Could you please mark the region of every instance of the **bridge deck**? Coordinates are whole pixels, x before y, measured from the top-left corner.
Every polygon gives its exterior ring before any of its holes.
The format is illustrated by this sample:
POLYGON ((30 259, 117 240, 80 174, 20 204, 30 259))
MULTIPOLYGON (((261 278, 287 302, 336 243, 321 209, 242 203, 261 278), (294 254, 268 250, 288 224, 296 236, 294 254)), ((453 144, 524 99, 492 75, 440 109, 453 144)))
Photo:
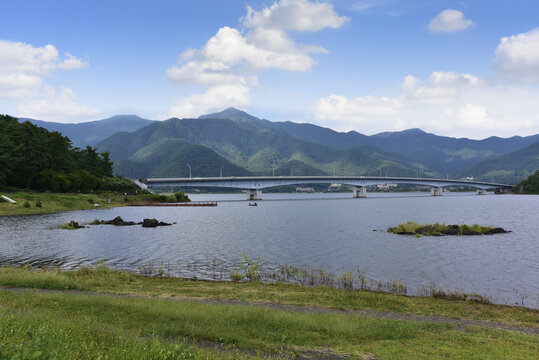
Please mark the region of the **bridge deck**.
POLYGON ((461 186, 474 187, 480 189, 511 189, 513 185, 475 181, 451 179, 419 178, 393 177, 342 176, 253 176, 249 177, 232 177, 180 178, 157 178, 143 179, 141 182, 145 184, 150 188, 158 186, 204 187, 220 187, 258 190, 271 187, 287 185, 305 184, 334 183, 362 187, 390 183, 424 185, 434 187, 461 186))

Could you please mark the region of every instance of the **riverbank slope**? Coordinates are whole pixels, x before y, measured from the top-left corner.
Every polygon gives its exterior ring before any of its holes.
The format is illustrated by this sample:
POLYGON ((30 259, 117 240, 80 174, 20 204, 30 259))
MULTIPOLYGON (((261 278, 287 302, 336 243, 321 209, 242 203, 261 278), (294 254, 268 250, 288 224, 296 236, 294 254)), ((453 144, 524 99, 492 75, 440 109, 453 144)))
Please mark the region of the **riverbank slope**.
POLYGON ((287 284, 273 284, 196 281, 162 277, 146 277, 98 266, 74 271, 42 270, 8 267, 0 268, 0 339, 8 356, 18 341, 26 343, 25 352, 36 351, 55 352, 65 357, 96 358, 102 356, 121 358, 120 353, 133 355, 137 358, 180 358, 174 355, 155 357, 155 352, 166 354, 189 352, 187 359, 252 358, 345 359, 437 359, 500 358, 523 359, 533 358, 538 350, 538 310, 498 305, 430 298, 409 297, 400 295, 317 287, 312 288, 287 284), (16 290, 7 287, 42 289, 49 290, 16 290), (88 349, 84 355, 80 349, 88 349))

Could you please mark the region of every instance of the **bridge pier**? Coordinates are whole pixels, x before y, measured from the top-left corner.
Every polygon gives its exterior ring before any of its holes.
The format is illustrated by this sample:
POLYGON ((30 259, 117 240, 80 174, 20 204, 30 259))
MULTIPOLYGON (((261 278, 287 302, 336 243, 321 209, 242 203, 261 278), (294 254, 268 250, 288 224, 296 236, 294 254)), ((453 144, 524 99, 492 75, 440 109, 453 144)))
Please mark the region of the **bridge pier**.
POLYGON ((443 188, 439 187, 435 188, 431 188, 431 195, 434 196, 442 196, 443 194, 443 188))
POLYGON ((476 192, 477 195, 486 195, 487 191, 484 189, 477 189, 476 192))
POLYGON ((352 186, 353 192, 353 198, 366 198, 367 196, 366 187, 358 186, 352 186))
POLYGON ((247 200, 251 201, 252 200, 262 200, 261 193, 262 195, 262 191, 258 189, 248 189, 247 192, 247 200))

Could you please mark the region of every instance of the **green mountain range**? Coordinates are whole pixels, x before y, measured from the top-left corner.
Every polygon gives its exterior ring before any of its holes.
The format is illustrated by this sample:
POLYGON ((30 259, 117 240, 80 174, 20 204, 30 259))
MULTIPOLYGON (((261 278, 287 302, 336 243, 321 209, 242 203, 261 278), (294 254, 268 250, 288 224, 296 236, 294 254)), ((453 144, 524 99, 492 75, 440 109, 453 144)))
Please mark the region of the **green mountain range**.
POLYGON ((154 122, 154 121, 141 118, 135 115, 118 115, 106 119, 80 123, 65 123, 51 122, 25 118, 20 118, 19 122, 27 121, 51 131, 56 131, 67 137, 72 141, 73 147, 84 148, 88 145, 93 147, 99 142, 103 140, 112 134, 119 132, 130 132, 135 131, 154 122))
POLYGON ((132 115, 117 116, 107 119, 78 124, 64 124, 30 120, 34 123, 53 131, 58 131, 71 138, 75 146, 95 145, 101 151, 109 151, 115 164, 115 173, 131 177, 189 176, 189 163, 192 176, 239 176, 251 174, 256 175, 334 175, 368 175, 409 176, 464 177, 473 176, 480 179, 514 184, 523 179, 539 167, 533 159, 539 152, 535 145, 539 140, 539 135, 506 138, 492 137, 482 140, 439 136, 416 129, 394 132, 388 132, 367 136, 354 131, 342 133, 312 124, 301 124, 290 122, 274 122, 258 118, 234 108, 229 108, 219 112, 202 116, 197 119, 171 119, 164 121, 151 121, 132 115))
POLYGON ((302 140, 319 144, 338 150, 348 150, 363 146, 371 145, 391 153, 396 153, 420 163, 427 169, 440 175, 451 174, 470 167, 483 160, 503 155, 520 149, 539 141, 539 134, 526 137, 515 136, 510 138, 491 137, 481 140, 477 140, 439 136, 425 132, 419 129, 412 129, 396 132, 386 132, 368 136, 352 131, 345 133, 337 132, 331 129, 307 123, 302 124, 290 122, 274 122, 258 119, 236 109, 228 109, 222 112, 208 115, 199 118, 225 118, 234 120, 236 118, 245 119, 249 117, 270 128, 282 130, 302 140))
MULTIPOLYGON (((187 167, 186 159, 177 157, 176 146, 180 149, 190 145, 198 145, 212 151, 205 154, 204 166, 199 167, 195 158, 191 163, 194 176, 215 176, 223 165, 228 173, 233 170, 232 176, 241 175, 245 172, 261 175, 270 175, 274 169, 277 174, 312 175, 317 174, 378 175, 380 170, 394 176, 413 176, 424 167, 419 163, 415 163, 401 156, 383 151, 371 146, 357 148, 343 151, 330 148, 323 145, 305 141, 283 131, 266 126, 256 118, 234 109, 226 110, 241 115, 233 119, 221 118, 214 118, 211 114, 197 119, 172 119, 152 124, 131 133, 117 133, 104 140, 97 145, 99 151, 109 151, 116 164, 116 171, 127 176, 135 175, 130 169, 140 165, 136 175, 156 177, 167 176, 183 176, 187 167), (237 170, 241 168, 246 169, 241 173, 237 170), (229 161, 225 165, 224 158, 229 161)), ((185 149, 180 151, 186 157, 185 149)))
POLYGON ((476 179, 484 181, 492 181, 493 179, 498 182, 510 184, 515 184, 535 173, 539 168, 539 141, 522 149, 502 156, 487 160, 482 161, 475 165, 455 175, 459 177, 469 177, 473 176, 476 179))

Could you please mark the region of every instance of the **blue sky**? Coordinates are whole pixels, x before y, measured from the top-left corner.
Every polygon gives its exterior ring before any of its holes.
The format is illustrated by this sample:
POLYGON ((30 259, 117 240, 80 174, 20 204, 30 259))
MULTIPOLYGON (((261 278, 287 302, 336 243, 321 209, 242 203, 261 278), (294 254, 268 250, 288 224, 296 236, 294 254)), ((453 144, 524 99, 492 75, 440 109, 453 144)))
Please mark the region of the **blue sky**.
POLYGON ((99 119, 118 114, 135 114, 147 118, 162 120, 172 117, 192 117, 234 106, 262 118, 314 123, 341 131, 355 130, 367 134, 417 127, 442 135, 477 138, 495 135, 504 137, 539 133, 539 4, 535 1, 353 0, 313 1, 306 0, 238 1, 4 1, 0 3, 0 106, 2 113, 60 122, 78 122, 99 119))

